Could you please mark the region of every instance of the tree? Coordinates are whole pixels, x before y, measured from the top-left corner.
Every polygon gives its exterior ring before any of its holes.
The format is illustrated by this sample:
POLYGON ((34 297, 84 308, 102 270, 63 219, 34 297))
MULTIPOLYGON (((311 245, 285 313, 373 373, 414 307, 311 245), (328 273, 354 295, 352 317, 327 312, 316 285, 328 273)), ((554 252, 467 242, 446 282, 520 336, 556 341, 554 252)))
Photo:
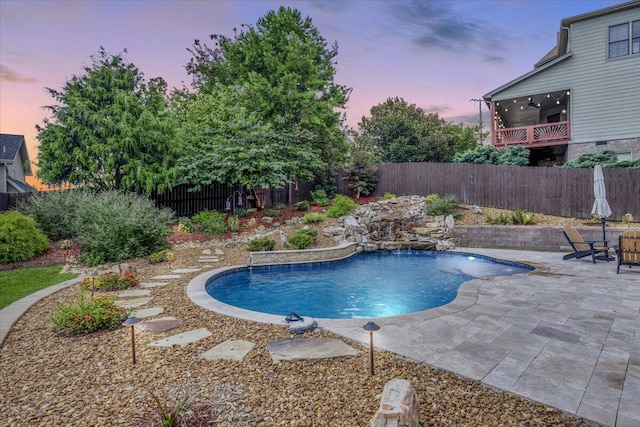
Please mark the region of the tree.
POLYGON ((572 161, 566 163, 561 167, 570 168, 591 168, 598 164, 599 164, 604 168, 640 168, 640 160, 630 161, 619 161, 616 153, 610 150, 604 150, 604 151, 592 153, 584 154, 572 161))
POLYGON ((521 146, 510 146, 503 150, 499 150, 491 145, 486 146, 479 146, 472 150, 469 150, 462 153, 456 153, 452 162, 459 163, 485 164, 502 165, 528 166, 529 162, 529 150, 521 146))
POLYGON ((176 135, 177 124, 167 108, 166 83, 162 78, 153 78, 147 84, 143 75, 134 64, 127 63, 124 57, 126 50, 117 55, 110 55, 101 47, 97 56, 91 56, 92 64, 84 68, 84 74, 74 76, 66 82, 61 90, 47 88, 48 93, 58 104, 44 107, 51 112, 54 120, 44 119, 44 126, 36 126, 40 143, 38 159, 38 176, 45 184, 56 185, 66 183, 85 185, 102 190, 125 190, 148 193, 154 190, 161 190, 171 185, 174 175, 174 164, 177 151, 176 135))
MULTIPOLYGON (((208 114, 225 115, 236 106, 222 105, 215 98, 231 99, 242 107, 243 119, 233 120, 216 132, 219 138, 237 141, 239 129, 246 129, 244 120, 249 117, 272 135, 267 140, 274 142, 273 134, 281 133, 280 141, 287 149, 279 154, 288 156, 278 159, 291 173, 286 180, 290 182, 307 175, 307 170, 296 171, 301 164, 296 158, 304 152, 318 160, 313 162, 316 173, 342 161, 348 148, 340 126, 342 118, 336 109, 343 108, 351 90, 334 82, 337 45, 328 47, 309 17, 303 18, 298 10, 282 7, 277 11, 271 11, 257 21, 255 26, 242 24, 240 32, 234 29, 234 37, 213 34, 209 37, 216 42, 213 48, 197 40, 189 50, 194 55, 185 68, 193 78, 192 87, 197 90, 198 103, 211 102, 208 114), (282 140, 285 135, 299 139, 282 140)), ((244 151, 244 163, 259 164, 266 161, 273 161, 275 156, 259 147, 244 151), (253 159, 245 156, 260 156, 253 159)), ((215 178, 227 183, 237 183, 237 169, 244 165, 237 165, 236 169, 228 167, 229 174, 215 178)), ((206 146, 208 150, 213 142, 201 143, 194 140, 206 138, 202 133, 190 138, 195 147, 206 146)), ((244 138, 246 144, 263 144, 259 137, 244 138)), ((198 120, 187 115, 186 122, 198 120)), ((191 181, 194 186, 205 181, 191 181)), ((247 183, 255 179, 242 179, 247 183)))
POLYGON ((436 114, 431 113, 427 114, 414 104, 408 104, 404 99, 396 97, 387 99, 384 103, 372 107, 370 111, 370 117, 363 117, 358 125, 360 134, 358 143, 363 146, 370 147, 370 151, 378 152, 382 162, 447 162, 452 160, 454 153, 476 145, 472 128, 466 129, 459 125, 455 125, 447 122, 436 114))

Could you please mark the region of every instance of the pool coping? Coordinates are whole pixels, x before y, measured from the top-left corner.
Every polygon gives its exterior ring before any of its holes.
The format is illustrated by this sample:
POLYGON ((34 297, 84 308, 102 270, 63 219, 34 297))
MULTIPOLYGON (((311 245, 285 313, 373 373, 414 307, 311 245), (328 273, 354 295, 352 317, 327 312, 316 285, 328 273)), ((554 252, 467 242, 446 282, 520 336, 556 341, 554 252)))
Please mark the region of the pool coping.
MULTIPOLYGON (((315 318, 319 328, 327 329, 334 328, 358 328, 370 321, 374 321, 381 326, 391 325, 401 321, 409 321, 413 318, 417 321, 427 320, 449 315, 465 310, 475 304, 478 298, 478 288, 489 279, 494 280, 509 276, 502 275, 473 279, 461 284, 453 301, 439 307, 395 316, 381 317, 362 317, 349 319, 315 318)), ((288 325, 283 315, 276 315, 244 309, 219 301, 207 293, 206 288, 207 283, 216 276, 229 273, 233 271, 249 268, 243 265, 235 265, 206 271, 192 279, 186 287, 187 296, 196 304, 205 309, 235 318, 267 324, 284 326, 288 325)), ((286 265, 316 262, 330 262, 343 260, 359 254, 353 253, 348 256, 329 260, 297 262, 282 262, 270 264, 259 264, 260 267, 272 265, 286 265)), ((502 262, 515 264, 514 262, 467 251, 463 252, 453 250, 445 252, 461 255, 471 255, 502 262)), ((541 267, 533 263, 517 262, 532 267, 530 271, 515 274, 529 274, 541 267)))

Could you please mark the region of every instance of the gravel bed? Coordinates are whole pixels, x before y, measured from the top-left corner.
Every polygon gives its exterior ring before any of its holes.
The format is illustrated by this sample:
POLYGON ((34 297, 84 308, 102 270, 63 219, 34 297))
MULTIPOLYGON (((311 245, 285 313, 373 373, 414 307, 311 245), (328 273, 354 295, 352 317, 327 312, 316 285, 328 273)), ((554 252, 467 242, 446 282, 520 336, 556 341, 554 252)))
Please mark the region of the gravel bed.
MULTIPOLYGON (((586 425, 576 418, 518 396, 487 388, 478 382, 408 360, 387 352, 375 352, 376 376, 369 376, 368 348, 358 343, 342 339, 359 351, 356 357, 324 360, 273 363, 266 348, 269 342, 290 337, 287 327, 254 323, 209 312, 192 303, 185 294, 185 287, 196 272, 171 281, 168 286, 153 289, 151 305, 165 307, 164 316, 173 316, 183 321, 182 326, 162 334, 136 331, 137 364, 132 366, 130 329, 125 327, 80 337, 66 337, 54 332, 49 319, 55 307, 79 294, 78 285, 67 288, 35 304, 13 327, 0 350, 0 406, 2 410, 2 426, 160 426, 161 413, 181 401, 195 399, 186 416, 189 425, 244 426, 367 426, 376 411, 384 384, 395 378, 408 379, 417 392, 420 402, 420 421, 422 426, 573 426, 586 425), (242 361, 206 361, 198 355, 229 339, 243 339, 257 344, 242 361), (148 348, 146 344, 169 335, 201 327, 209 328, 212 336, 184 347, 148 348)), ((149 282, 154 275, 170 273, 172 269, 198 266, 197 259, 205 248, 221 247, 226 254, 219 265, 245 264, 248 256, 244 246, 221 242, 175 244, 176 261, 155 265, 142 260, 133 260, 142 282, 149 282)), ((322 330, 305 336, 334 336, 322 330)), ((329 241, 321 240, 320 246, 331 245, 329 241)))

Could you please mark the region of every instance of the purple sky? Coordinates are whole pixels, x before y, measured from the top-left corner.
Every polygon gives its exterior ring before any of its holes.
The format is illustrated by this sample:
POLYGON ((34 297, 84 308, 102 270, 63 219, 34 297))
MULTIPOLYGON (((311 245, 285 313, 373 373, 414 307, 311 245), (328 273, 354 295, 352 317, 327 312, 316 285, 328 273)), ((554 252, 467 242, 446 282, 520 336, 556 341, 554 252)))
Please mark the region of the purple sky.
MULTIPOLYGON (((322 0, 308 1, 190 0, 48 1, 0 0, 0 133, 25 134, 32 162, 37 159, 36 127, 48 113, 40 107, 53 103, 44 88, 60 89, 68 78, 81 72, 101 45, 112 54, 128 49, 127 61, 134 63, 148 78, 161 76, 173 87, 191 83, 183 67, 190 57, 186 50, 196 38, 205 41, 211 33, 232 35, 232 28, 254 23, 268 11, 283 5, 297 8, 306 16, 310 16, 323 37, 330 43, 337 41, 339 48, 336 82, 354 88, 346 111, 348 124, 354 127, 372 107, 395 95, 453 122, 478 122, 478 104, 470 101, 527 72, 554 46, 561 19, 621 3, 621 0, 559 0, 337 1, 322 0)), ((483 105, 485 125, 488 113, 483 105)))

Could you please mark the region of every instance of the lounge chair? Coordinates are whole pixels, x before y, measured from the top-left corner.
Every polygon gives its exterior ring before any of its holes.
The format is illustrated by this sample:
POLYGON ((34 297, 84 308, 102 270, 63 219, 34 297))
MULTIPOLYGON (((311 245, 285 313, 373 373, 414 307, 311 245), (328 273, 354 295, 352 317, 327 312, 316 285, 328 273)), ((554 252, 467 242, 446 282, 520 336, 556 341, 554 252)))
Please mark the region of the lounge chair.
POLYGON ((619 235, 619 245, 616 249, 618 255, 617 274, 619 274, 621 264, 622 265, 628 265, 630 269, 631 265, 640 266, 640 230, 633 230, 624 232, 619 235))
POLYGON ((613 260, 613 257, 608 257, 608 241, 585 241, 577 230, 571 226, 565 226, 563 232, 570 245, 573 250, 573 252, 564 256, 563 259, 566 260, 576 258, 582 258, 590 255, 594 264, 596 263, 596 255, 599 253, 605 253, 605 260, 613 260), (601 245, 596 246, 596 243, 604 243, 601 245))

